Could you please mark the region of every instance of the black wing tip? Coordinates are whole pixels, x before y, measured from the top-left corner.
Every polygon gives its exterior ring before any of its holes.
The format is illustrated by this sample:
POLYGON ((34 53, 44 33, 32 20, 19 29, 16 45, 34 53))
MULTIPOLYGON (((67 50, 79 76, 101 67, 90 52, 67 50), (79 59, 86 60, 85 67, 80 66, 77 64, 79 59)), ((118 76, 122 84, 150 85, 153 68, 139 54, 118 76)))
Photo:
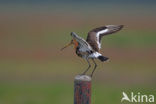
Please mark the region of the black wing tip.
POLYGON ((125 25, 119 25, 119 29, 122 29, 124 26, 125 25))
POLYGON ((117 25, 115 30, 117 31, 121 30, 124 26, 125 25, 117 25))
POLYGON ((106 25, 107 28, 112 28, 121 29, 125 26, 123 25, 106 25))
POLYGON ((104 25, 106 26, 102 26, 97 28, 92 29, 89 33, 92 32, 97 32, 108 28, 116 30, 120 30, 125 26, 123 25, 104 25))
POLYGON ((125 25, 107 25, 106 27, 110 30, 110 34, 121 30, 124 26, 125 25))

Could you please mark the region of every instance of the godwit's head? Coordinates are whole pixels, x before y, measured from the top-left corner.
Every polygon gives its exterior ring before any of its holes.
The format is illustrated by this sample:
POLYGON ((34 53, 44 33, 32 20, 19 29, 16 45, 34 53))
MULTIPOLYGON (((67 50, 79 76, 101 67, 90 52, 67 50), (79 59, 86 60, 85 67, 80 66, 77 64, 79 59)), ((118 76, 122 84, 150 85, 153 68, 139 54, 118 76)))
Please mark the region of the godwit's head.
POLYGON ((71 43, 69 43, 62 48, 61 47, 61 51, 71 45, 74 45, 75 50, 76 49, 78 45, 78 43, 74 37, 76 36, 74 34, 76 33, 72 32, 71 31, 71 36, 74 38, 69 42, 71 43))

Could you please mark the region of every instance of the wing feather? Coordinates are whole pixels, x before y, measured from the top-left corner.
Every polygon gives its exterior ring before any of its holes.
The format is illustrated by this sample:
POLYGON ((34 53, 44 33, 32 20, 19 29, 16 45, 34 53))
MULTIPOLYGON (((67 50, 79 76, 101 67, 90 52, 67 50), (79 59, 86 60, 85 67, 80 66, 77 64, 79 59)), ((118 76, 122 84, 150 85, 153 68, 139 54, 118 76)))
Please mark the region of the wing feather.
POLYGON ((75 40, 79 43, 81 51, 84 52, 88 52, 86 51, 90 52, 92 49, 92 47, 82 38, 75 33, 73 32, 72 31, 71 36, 75 39, 77 39, 75 40))
POLYGON ((111 34, 116 32, 122 29, 123 27, 123 25, 108 25, 100 27, 99 27, 91 30, 88 34, 86 41, 88 42, 95 51, 99 51, 101 47, 101 39, 103 36, 111 34))

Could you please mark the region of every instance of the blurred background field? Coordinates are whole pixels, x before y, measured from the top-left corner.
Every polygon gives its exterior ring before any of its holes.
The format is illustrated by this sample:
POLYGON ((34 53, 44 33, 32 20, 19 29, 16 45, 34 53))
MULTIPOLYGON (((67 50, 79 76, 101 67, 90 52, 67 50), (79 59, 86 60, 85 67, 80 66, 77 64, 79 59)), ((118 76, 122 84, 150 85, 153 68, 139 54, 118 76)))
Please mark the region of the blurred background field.
POLYGON ((129 93, 131 92, 156 95, 156 39, 156 13, 155 15, 156 7, 156 2, 151 0, 147 1, 144 0, 141 2, 127 0, 127 2, 120 0, 118 2, 112 1, 105 1, 97 0, 97 2, 93 1, 81 1, 74 2, 69 0, 60 2, 46 0, 44 1, 38 0, 27 1, 23 0, 21 1, 15 0, 14 2, 10 0, 2 0, 0 4, 0 104, 73 104, 73 82, 74 76, 82 72, 87 67, 87 63, 81 58, 77 57, 72 46, 61 52, 60 49, 71 40, 70 32, 75 32, 85 39, 88 31, 96 27, 111 24, 121 24, 126 25, 121 32, 104 37, 102 40, 102 48, 101 53, 105 56, 110 57, 110 62, 102 63, 97 60, 98 65, 99 65, 95 73, 92 84, 92 104, 121 104, 122 91, 129 93))

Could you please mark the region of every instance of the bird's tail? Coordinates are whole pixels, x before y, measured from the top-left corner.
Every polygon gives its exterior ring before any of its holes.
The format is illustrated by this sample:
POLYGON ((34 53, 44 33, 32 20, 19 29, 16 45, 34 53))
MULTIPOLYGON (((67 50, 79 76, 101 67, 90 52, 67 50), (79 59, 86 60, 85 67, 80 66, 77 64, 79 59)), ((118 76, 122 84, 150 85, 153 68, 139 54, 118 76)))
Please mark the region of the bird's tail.
POLYGON ((110 58, 105 57, 101 55, 102 56, 98 56, 98 59, 103 62, 108 60, 110 58))

